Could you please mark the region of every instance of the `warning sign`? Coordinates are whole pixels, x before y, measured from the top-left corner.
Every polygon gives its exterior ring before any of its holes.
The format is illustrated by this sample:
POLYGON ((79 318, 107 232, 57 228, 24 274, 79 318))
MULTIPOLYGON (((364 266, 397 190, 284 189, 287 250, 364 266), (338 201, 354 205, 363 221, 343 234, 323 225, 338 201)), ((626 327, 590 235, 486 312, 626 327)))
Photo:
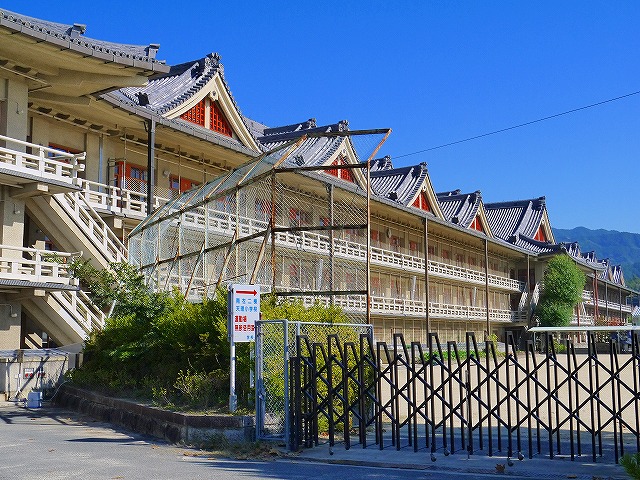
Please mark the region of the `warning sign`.
POLYGON ((260 290, 258 285, 243 285, 235 284, 231 286, 230 325, 234 342, 250 342, 255 340, 255 326, 260 314, 260 290))

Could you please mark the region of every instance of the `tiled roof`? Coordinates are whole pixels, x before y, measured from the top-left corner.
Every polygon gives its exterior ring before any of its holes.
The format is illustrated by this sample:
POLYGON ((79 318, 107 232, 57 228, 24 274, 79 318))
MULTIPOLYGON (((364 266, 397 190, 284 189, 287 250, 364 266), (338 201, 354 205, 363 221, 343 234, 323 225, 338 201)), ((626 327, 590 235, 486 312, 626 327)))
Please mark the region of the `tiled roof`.
POLYGON ((604 269, 599 275, 598 275, 600 279, 606 280, 610 280, 610 271, 611 267, 609 259, 604 259, 600 261, 600 263, 604 269))
POLYGON ((268 150, 278 147, 289 141, 299 138, 305 134, 339 132, 348 131, 348 121, 344 120, 334 124, 317 127, 314 118, 307 121, 297 124, 273 128, 265 128, 263 136, 257 138, 258 142, 260 143, 268 150))
POLYGON ((380 158, 372 160, 371 163, 370 170, 371 172, 383 170, 390 170, 394 168, 392 162, 391 157, 387 155, 387 156, 380 158))
POLYGON ((95 57, 105 61, 161 72, 169 71, 164 61, 159 61, 155 57, 160 45, 152 44, 147 46, 129 45, 92 39, 84 36, 87 26, 80 24, 68 25, 42 20, 1 9, 0 14, 0 26, 31 37, 40 41, 44 41, 89 56, 95 57))
POLYGON ((168 73, 152 77, 146 87, 127 87, 104 95, 104 97, 137 106, 145 107, 161 115, 166 113, 178 107, 199 93, 200 89, 210 81, 214 75, 222 70, 219 54, 210 54, 202 59, 177 65, 171 66, 168 73))
POLYGON ((423 185, 428 173, 425 162, 415 166, 411 166, 400 168, 371 171, 370 175, 372 192, 377 195, 407 206, 414 198, 423 185))
POLYGON ((247 126, 252 136, 256 138, 264 136, 264 132, 268 127, 261 123, 251 119, 247 117, 243 117, 244 122, 247 126))
MULTIPOLYGON (((345 141, 350 141, 346 136, 320 136, 309 138, 288 155, 285 165, 290 167, 299 166, 318 166, 325 165, 345 141)), ((315 119, 310 119, 304 122, 296 124, 264 129, 263 135, 257 138, 258 141, 266 151, 279 148, 288 142, 298 139, 305 134, 316 133, 328 133, 348 130, 348 124, 346 120, 333 124, 317 127, 315 119)))
POLYGON ((537 232, 541 224, 546 209, 545 202, 545 197, 540 197, 536 199, 495 203, 485 203, 484 206, 489 224, 491 230, 496 237, 516 245, 526 247, 526 241, 521 244, 519 242, 521 236, 533 238, 537 232))
MULTIPOLYGON (((129 87, 107 93, 100 96, 106 101, 132 111, 146 111, 160 117, 191 99, 217 74, 218 74, 236 110, 250 133, 256 131, 248 126, 245 119, 241 114, 224 77, 224 69, 218 54, 212 53, 201 59, 173 66, 166 74, 156 75, 151 78, 147 86, 141 87, 129 87)), ((180 118, 170 119, 163 117, 166 124, 175 124, 177 129, 192 131, 195 136, 209 138, 213 136, 218 144, 241 152, 247 148, 237 140, 180 118)), ((253 126, 257 128, 258 123, 253 121, 253 126)))
POLYGON ((475 219, 482 200, 480 191, 466 194, 460 193, 460 190, 438 193, 436 195, 445 219, 453 223, 467 228, 475 219))
POLYGON ((622 268, 620 265, 616 265, 611 268, 612 276, 612 280, 613 282, 621 285, 625 285, 624 277, 622 268))
MULTIPOLYGON (((323 137, 309 138, 291 152, 288 156, 284 165, 289 167, 302 166, 320 166, 325 165, 346 140, 348 141, 347 137, 335 136, 337 137, 323 137)), ((279 142, 274 144, 266 144, 269 150, 280 146, 283 142, 279 142)))

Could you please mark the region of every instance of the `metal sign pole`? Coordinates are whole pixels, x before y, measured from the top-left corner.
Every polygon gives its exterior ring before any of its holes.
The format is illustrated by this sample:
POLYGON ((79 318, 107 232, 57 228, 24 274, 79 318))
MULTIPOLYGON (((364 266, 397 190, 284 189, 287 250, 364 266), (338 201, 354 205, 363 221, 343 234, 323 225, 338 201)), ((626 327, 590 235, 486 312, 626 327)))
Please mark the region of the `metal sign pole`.
POLYGON ((229 412, 235 412, 237 405, 237 399, 235 387, 236 367, 236 363, 235 344, 233 330, 234 326, 233 317, 233 305, 232 301, 233 297, 233 288, 230 286, 228 293, 227 303, 228 309, 228 339, 230 343, 230 375, 229 412))
POLYGON ((229 412, 235 412, 237 407, 237 399, 235 387, 236 371, 236 364, 235 343, 233 340, 233 336, 232 334, 230 344, 230 384, 229 407, 229 412))

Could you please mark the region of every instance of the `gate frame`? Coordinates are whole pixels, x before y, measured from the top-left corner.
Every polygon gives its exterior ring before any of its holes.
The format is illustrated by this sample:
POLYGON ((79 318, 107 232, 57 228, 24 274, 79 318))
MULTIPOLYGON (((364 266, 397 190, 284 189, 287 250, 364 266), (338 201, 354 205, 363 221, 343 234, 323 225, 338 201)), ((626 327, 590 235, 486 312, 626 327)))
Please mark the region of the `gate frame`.
POLYGON ((301 325, 310 325, 330 327, 354 327, 368 329, 368 334, 373 340, 373 325, 366 323, 334 323, 312 322, 293 321, 286 319, 261 320, 256 321, 255 354, 254 360, 255 380, 255 424, 256 440, 281 438, 275 435, 269 436, 262 434, 264 428, 266 409, 266 392, 264 382, 263 360, 264 354, 262 340, 262 326, 268 324, 281 324, 283 328, 283 348, 284 390, 284 426, 283 439, 288 443, 290 438, 291 428, 291 405, 289 379, 291 354, 289 340, 290 325, 293 324, 295 331, 295 339, 301 335, 301 325))

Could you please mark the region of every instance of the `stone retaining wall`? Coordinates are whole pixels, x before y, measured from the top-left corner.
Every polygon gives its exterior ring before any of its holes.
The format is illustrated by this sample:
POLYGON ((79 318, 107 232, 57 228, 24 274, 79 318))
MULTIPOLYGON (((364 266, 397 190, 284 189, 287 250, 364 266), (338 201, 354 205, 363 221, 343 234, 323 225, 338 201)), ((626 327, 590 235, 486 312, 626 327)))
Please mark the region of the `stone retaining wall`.
POLYGON ((117 425, 138 433, 149 435, 175 443, 182 443, 192 445, 200 445, 208 443, 215 439, 219 440, 223 437, 232 442, 251 441, 255 438, 254 418, 250 416, 236 416, 219 414, 207 415, 188 414, 173 412, 120 399, 105 396, 64 384, 60 388, 53 400, 56 405, 88 415, 98 420, 117 425))

